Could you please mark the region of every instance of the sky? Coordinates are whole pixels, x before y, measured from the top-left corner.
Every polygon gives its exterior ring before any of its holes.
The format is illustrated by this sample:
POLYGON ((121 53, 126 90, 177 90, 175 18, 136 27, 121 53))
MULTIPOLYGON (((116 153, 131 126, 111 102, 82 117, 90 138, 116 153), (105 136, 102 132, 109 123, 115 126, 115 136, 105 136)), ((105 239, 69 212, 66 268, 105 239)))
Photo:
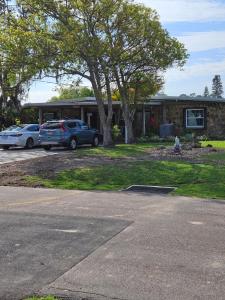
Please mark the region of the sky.
MULTIPOLYGON (((185 45, 190 56, 187 63, 182 70, 175 68, 169 70, 165 75, 165 83, 164 92, 171 96, 175 95, 196 93, 196 95, 202 95, 206 85, 211 91, 212 79, 217 74, 221 75, 225 87, 225 0, 138 0, 138 2, 155 9, 159 14, 163 27, 167 29, 171 36, 175 37, 185 45)), ((51 98, 53 95, 57 95, 56 87, 55 83, 35 82, 30 90, 28 102, 44 102, 51 98)))

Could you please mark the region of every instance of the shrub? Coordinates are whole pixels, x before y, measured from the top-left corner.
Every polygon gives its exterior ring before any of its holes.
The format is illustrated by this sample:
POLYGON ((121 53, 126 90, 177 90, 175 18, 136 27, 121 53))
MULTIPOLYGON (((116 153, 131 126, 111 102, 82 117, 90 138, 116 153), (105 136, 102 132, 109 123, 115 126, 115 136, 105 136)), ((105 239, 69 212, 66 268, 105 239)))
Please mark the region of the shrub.
POLYGON ((121 137, 121 131, 118 125, 114 125, 112 130, 113 140, 116 141, 121 137))

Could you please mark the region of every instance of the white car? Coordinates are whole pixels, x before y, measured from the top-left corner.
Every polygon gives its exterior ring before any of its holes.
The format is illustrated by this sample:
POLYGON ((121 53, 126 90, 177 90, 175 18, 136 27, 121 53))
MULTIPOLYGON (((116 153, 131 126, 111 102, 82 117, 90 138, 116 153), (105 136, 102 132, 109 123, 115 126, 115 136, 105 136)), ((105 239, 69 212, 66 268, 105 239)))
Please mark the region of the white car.
POLYGON ((11 147, 19 146, 22 147, 29 149, 33 148, 35 146, 39 145, 39 125, 37 124, 22 124, 20 125, 14 125, 1 132, 0 133, 0 148, 1 146, 4 150, 8 150, 11 147))

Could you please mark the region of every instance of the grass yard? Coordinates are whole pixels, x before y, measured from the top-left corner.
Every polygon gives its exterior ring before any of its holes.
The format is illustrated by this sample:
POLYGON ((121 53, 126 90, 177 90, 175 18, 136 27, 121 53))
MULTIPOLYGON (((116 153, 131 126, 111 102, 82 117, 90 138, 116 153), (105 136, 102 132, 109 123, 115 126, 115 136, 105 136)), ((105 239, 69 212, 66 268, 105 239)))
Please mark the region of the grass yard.
POLYGON ((207 158, 207 160, 214 162, 220 163, 221 161, 225 161, 225 152, 223 153, 210 153, 206 155, 204 155, 204 158, 207 158))
POLYGON ((95 148, 80 148, 78 152, 75 154, 81 157, 86 156, 102 156, 114 158, 118 158, 133 157, 145 154, 147 149, 152 148, 154 148, 162 146, 172 146, 172 143, 150 143, 152 144, 146 143, 141 144, 129 145, 123 144, 119 144, 112 148, 105 148, 101 147, 95 148))
POLYGON ((225 141, 205 141, 201 142, 201 143, 203 147, 207 147, 207 145, 212 145, 214 148, 225 149, 225 141))
POLYGON ((204 198, 218 198, 225 199, 225 165, 216 165, 212 163, 202 164, 191 163, 179 161, 153 161, 143 161, 126 163, 121 160, 121 164, 107 165, 92 167, 79 168, 61 172, 53 179, 45 179, 38 177, 28 177, 28 180, 41 184, 49 188, 73 189, 84 190, 120 190, 134 184, 174 186, 179 187, 174 194, 179 195, 194 196, 204 198))

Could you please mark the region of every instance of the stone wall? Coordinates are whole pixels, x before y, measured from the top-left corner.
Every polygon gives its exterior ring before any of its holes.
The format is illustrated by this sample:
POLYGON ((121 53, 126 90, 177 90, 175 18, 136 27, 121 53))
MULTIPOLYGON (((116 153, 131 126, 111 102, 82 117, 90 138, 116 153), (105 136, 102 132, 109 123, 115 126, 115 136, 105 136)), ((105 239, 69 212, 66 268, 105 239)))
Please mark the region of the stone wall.
POLYGON ((186 132, 194 132, 198 135, 206 135, 212 138, 221 138, 225 139, 225 103, 212 103, 204 102, 198 103, 194 102, 187 101, 189 102, 172 102, 165 104, 166 120, 176 123, 178 130, 178 135, 186 132), (204 108, 206 113, 205 119, 206 123, 205 125, 205 129, 185 129, 184 118, 184 109, 188 108, 192 109, 199 108, 204 108))

